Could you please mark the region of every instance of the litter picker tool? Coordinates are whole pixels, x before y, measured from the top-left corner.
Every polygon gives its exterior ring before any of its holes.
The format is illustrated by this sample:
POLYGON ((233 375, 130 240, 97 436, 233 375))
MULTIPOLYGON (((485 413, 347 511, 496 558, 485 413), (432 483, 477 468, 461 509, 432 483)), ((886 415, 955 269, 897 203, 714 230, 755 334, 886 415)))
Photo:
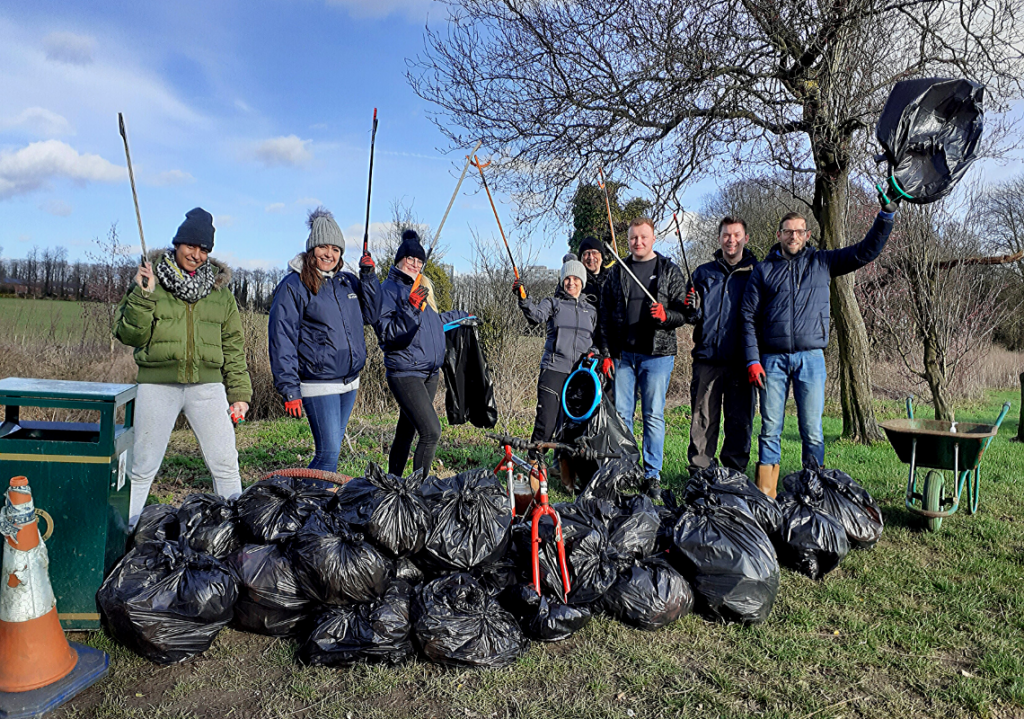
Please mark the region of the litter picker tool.
MULTIPOLYGON (((486 192, 493 210, 498 226, 512 265, 515 279, 520 281, 520 276, 517 268, 504 232, 492 197, 483 172, 484 168, 489 166, 491 162, 481 164, 474 154, 472 164, 479 170, 483 186, 486 192)), ((521 286, 519 292, 521 299, 526 299, 526 289, 521 286)))
POLYGON ((608 190, 606 186, 603 169, 599 168, 598 170, 600 178, 599 185, 604 192, 612 243, 604 243, 616 261, 646 295, 650 299, 653 304, 657 304, 657 300, 639 280, 624 261, 619 257, 616 245, 614 226, 610 206, 610 198, 608 190))
MULTIPOLYGON (((119 131, 123 140, 130 182, 140 238, 141 250, 142 253, 140 266, 144 266, 146 260, 147 252, 136 189, 126 130, 124 121, 123 114, 118 112, 119 131)), ((148 289, 148 279, 143 276, 142 281, 142 289, 148 289)))
POLYGON ((673 218, 675 226, 675 230, 680 242, 680 244, 684 266, 686 270, 688 283, 692 286, 692 277, 686 256, 685 249, 685 245, 681 231, 680 224, 676 213, 673 213, 673 218))
MULTIPOLYGON (((428 250, 426 254, 426 258, 423 264, 423 270, 429 261, 435 248, 448 215, 458 195, 462 183, 470 165, 473 157, 482 144, 482 141, 478 141, 470 154, 466 156, 466 163, 460 176, 454 192, 444 214, 428 250)), ((411 291, 415 291, 420 285, 422 280, 423 274, 421 269, 414 282, 411 291)), ((425 309, 422 304, 420 310, 425 309)))
POLYGON ((370 215, 370 205, 372 186, 372 179, 375 139, 378 124, 377 117, 377 108, 374 108, 371 138, 368 189, 367 197, 366 218, 364 230, 363 255, 368 254, 368 244, 370 215))

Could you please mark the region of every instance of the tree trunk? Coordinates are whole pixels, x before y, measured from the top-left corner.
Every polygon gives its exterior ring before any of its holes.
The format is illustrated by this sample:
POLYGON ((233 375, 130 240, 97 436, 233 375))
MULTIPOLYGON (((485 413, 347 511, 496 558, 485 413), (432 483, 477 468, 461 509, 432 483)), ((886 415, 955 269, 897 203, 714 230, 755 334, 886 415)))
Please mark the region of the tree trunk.
POLYGON ((931 392, 935 419, 951 421, 952 417, 951 409, 948 399, 948 390, 946 377, 942 369, 942 364, 935 339, 930 333, 924 337, 923 346, 923 362, 925 378, 928 383, 931 392))
POLYGON ((1024 373, 1020 374, 1021 390, 1021 406, 1018 426, 1017 441, 1024 442, 1024 373))
MULTIPOLYGON (((840 388, 843 425, 842 436, 867 445, 882 438, 876 421, 873 406, 869 343, 865 326, 854 292, 853 274, 833 279, 830 291, 831 307, 840 354, 840 388)), ((845 219, 847 203, 848 169, 844 167, 831 173, 819 171, 815 183, 814 211, 821 231, 823 246, 828 249, 836 249, 845 246, 845 219)))

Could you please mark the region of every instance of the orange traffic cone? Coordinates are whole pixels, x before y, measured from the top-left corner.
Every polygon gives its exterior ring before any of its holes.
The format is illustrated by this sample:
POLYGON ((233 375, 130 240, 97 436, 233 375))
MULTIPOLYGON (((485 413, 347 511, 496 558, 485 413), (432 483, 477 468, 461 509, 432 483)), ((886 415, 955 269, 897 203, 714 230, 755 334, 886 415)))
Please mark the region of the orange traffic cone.
POLYGON ((0 692, 24 692, 49 685, 70 674, 78 661, 77 652, 69 645, 59 622, 55 599, 48 575, 48 558, 45 545, 40 538, 31 492, 26 477, 14 477, 10 481, 6 505, 0 512, 0 529, 6 537, 0 576, 0 692))

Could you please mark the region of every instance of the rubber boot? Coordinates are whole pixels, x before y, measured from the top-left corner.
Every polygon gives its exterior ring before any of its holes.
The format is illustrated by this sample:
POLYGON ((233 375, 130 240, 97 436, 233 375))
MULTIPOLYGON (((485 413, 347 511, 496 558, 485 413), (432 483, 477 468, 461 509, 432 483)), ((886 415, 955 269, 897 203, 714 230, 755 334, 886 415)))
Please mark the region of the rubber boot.
POLYGON ((770 497, 775 498, 777 493, 777 486, 780 466, 778 464, 770 465, 756 464, 756 484, 759 490, 770 497))

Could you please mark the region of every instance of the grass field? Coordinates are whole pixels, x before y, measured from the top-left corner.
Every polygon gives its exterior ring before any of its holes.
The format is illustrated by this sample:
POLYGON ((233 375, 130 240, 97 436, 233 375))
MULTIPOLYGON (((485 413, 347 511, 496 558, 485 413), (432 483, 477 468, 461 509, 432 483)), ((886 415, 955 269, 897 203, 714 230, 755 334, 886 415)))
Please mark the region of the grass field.
MULTIPOLYGON (((349 669, 302 668, 293 660, 296 644, 225 629, 207 654, 176 666, 158 667, 132 655, 100 633, 83 635, 86 641, 111 653, 110 678, 76 698, 59 716, 132 717, 746 717, 999 717, 1024 716, 1024 446, 1009 442, 1017 430, 1016 396, 990 392, 982 403, 957 409, 959 420, 993 422, 1004 399, 1015 405, 982 463, 981 511, 973 517, 961 511, 936 534, 923 532, 921 521, 903 508, 905 469, 886 442, 866 448, 837 441, 841 422, 826 417, 826 461, 861 481, 882 506, 886 524, 882 541, 871 551, 851 553, 837 570, 818 583, 784 569, 778 600, 767 623, 754 627, 711 624, 691 615, 657 632, 645 633, 600 617, 567 641, 549 645, 534 643, 518 664, 504 670, 456 671, 417 661, 397 667, 359 666, 349 669)), ((272 468, 306 464, 313 449, 306 421, 287 419, 243 426, 238 433, 244 477, 250 482, 272 468)), ((155 492, 165 502, 210 486, 192 437, 177 432, 155 492)), ((446 427, 439 457, 450 470, 496 462, 497 454, 477 430, 446 427)), ((392 428, 390 418, 362 418, 352 424, 355 453, 343 452, 343 471, 359 474, 369 458, 380 462, 392 428)), ((674 486, 685 463, 688 408, 671 410, 666 448, 667 485, 674 486)), ((783 444, 783 473, 796 469, 800 450, 794 418, 789 418, 783 444)), ((883 418, 901 416, 898 403, 878 404, 883 418)))
POLYGON ((48 337, 57 341, 78 340, 84 327, 83 316, 83 303, 44 299, 29 300, 9 297, 0 297, 0 332, 9 337, 48 337))

